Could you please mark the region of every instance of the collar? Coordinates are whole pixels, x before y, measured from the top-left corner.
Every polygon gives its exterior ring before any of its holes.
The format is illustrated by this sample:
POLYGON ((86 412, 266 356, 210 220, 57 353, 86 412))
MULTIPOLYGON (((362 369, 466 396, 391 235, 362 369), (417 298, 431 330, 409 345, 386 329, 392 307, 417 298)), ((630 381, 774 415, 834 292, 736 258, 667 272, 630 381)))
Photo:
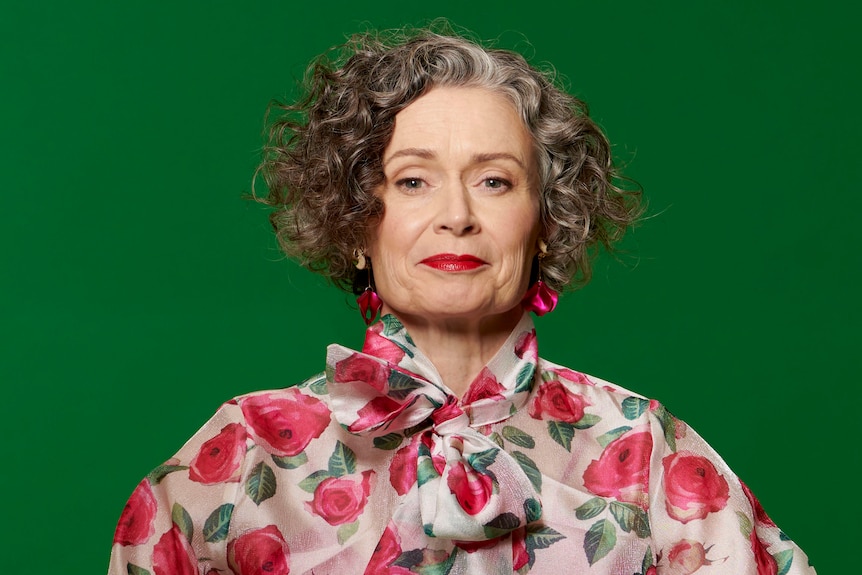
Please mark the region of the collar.
POLYGON ((425 422, 432 414, 436 423, 466 415, 466 423, 472 427, 494 423, 505 419, 525 405, 532 389, 538 358, 535 328, 529 314, 525 313, 502 346, 471 383, 463 397, 459 399, 445 384, 433 364, 417 347, 404 326, 393 314, 386 315, 367 329, 365 341, 361 353, 338 345, 328 347, 326 375, 337 419, 352 432, 380 434, 407 429, 425 422))

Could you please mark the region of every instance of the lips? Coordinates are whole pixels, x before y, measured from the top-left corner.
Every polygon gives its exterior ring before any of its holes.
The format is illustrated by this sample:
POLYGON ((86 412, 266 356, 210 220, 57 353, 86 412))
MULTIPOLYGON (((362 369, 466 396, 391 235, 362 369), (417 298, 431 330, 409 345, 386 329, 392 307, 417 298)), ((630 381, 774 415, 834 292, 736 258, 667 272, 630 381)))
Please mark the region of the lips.
POLYGON ((473 270, 488 264, 483 260, 475 256, 467 254, 463 255, 449 254, 439 254, 423 259, 420 263, 440 271, 451 272, 460 272, 473 270))

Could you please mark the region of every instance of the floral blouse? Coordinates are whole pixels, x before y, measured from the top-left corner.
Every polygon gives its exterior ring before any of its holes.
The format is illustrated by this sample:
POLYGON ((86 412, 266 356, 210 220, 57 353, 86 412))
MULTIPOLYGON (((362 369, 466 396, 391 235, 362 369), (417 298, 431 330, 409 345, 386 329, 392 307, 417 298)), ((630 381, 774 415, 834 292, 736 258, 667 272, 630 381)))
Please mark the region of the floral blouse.
POLYGON ((291 388, 247 394, 225 404, 176 456, 152 471, 133 491, 116 528, 110 573, 118 575, 231 574, 241 575, 328 574, 411 575, 503 574, 730 575, 814 574, 804 553, 775 526, 743 483, 698 435, 658 403, 603 381, 539 359, 533 322, 527 314, 461 399, 454 396, 396 318, 390 314, 368 329, 362 353, 336 345, 329 346, 325 372, 291 388))

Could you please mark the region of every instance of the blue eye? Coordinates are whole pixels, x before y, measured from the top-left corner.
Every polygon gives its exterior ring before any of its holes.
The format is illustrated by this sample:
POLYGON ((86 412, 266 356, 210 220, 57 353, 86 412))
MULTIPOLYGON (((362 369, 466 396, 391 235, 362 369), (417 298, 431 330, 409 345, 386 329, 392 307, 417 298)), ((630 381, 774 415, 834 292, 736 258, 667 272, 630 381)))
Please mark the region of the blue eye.
POLYGON ((513 185, 508 181, 502 178, 491 178, 487 178, 484 180, 484 184, 488 189, 497 190, 501 190, 510 188, 513 185))
POLYGON ((421 188, 423 184, 422 180, 418 178, 404 178, 397 181, 396 184, 399 187, 410 190, 417 190, 421 188))

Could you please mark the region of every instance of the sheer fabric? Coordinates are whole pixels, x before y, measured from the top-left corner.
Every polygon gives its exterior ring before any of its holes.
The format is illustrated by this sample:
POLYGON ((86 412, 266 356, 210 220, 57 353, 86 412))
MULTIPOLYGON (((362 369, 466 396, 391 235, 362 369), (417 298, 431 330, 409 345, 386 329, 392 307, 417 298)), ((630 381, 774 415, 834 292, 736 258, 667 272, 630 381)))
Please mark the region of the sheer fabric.
POLYGON ((396 318, 388 315, 368 329, 362 353, 330 345, 325 372, 291 388, 247 394, 225 404, 176 456, 151 472, 134 490, 117 527, 110 567, 111 574, 375 574, 638 574, 769 575, 814 573, 804 554, 772 522, 743 483, 695 432, 667 412, 661 404, 606 382, 539 359, 533 322, 526 313, 508 340, 460 399, 454 396, 396 318))

